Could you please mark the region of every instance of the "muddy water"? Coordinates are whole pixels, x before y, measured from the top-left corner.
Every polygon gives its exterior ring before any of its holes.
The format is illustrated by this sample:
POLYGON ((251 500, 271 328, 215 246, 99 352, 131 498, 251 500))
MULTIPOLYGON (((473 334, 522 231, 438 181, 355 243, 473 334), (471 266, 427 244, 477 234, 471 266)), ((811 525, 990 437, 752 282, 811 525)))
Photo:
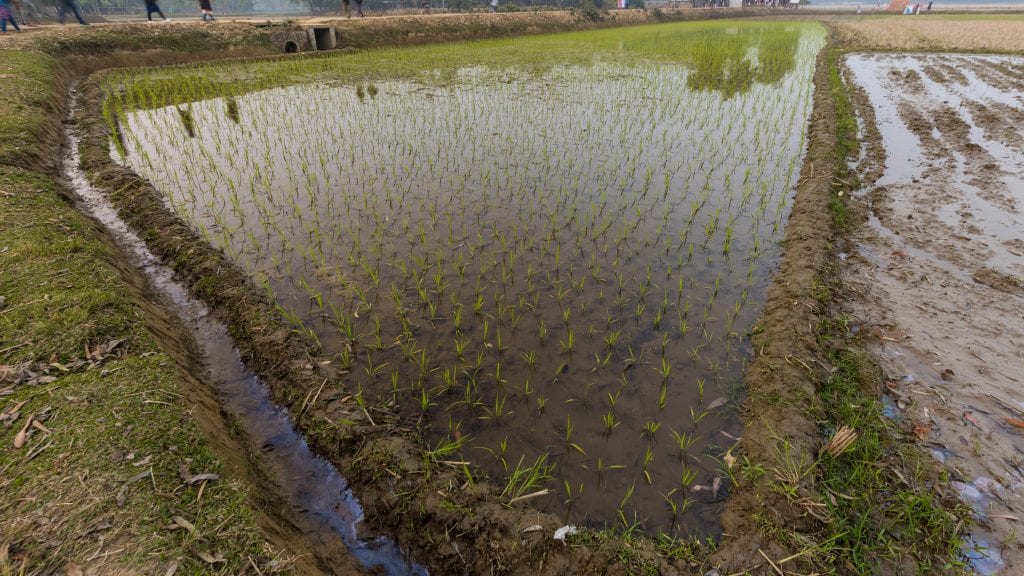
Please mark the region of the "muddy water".
MULTIPOLYGON (((557 66, 541 73, 518 69, 467 68, 377 84, 296 86, 250 94, 233 101, 214 100, 132 114, 124 128, 130 165, 165 192, 172 207, 267 286, 295 326, 320 342, 332 361, 350 372, 345 392, 418 421, 429 443, 463 442, 445 461, 467 461, 501 483, 517 468, 547 457, 555 481, 510 488, 507 498, 533 494, 532 504, 565 514, 568 522, 635 523, 648 530, 716 532, 718 506, 727 493, 716 459, 734 443, 741 427, 730 407, 738 396, 749 331, 779 252, 777 245, 800 164, 814 56, 822 42, 820 31, 807 29, 793 48, 797 56, 774 74, 749 74, 747 84, 724 91, 704 89, 682 65, 557 66)), ((749 47, 749 60, 757 70, 756 47, 749 47)))
POLYGON ((1024 375, 1024 227, 1024 122, 1024 78, 1020 73, 1024 58, 997 56, 919 55, 852 55, 846 61, 851 77, 867 94, 886 155, 865 158, 863 163, 884 162, 883 175, 862 192, 871 209, 870 223, 861 232, 847 274, 848 282, 862 293, 851 310, 877 340, 877 352, 889 379, 887 385, 894 415, 907 419, 923 445, 948 467, 964 501, 975 509, 979 522, 965 551, 974 570, 983 574, 1024 572, 1024 559, 1018 534, 1024 515, 1024 394, 1021 390, 1024 375))
MULTIPOLYGON (((312 554, 316 560, 313 564, 325 573, 350 574, 366 571, 376 574, 405 575, 426 575, 426 570, 415 564, 388 538, 360 535, 357 530, 362 517, 361 507, 345 481, 331 464, 312 453, 286 413, 270 401, 268 389, 243 363, 225 326, 208 315, 205 307, 187 294, 170 269, 161 264, 136 234, 120 219, 112 205, 91 185, 80 167, 79 137, 70 123, 67 132, 67 152, 64 158, 64 171, 83 208, 108 231, 136 267, 143 271, 152 289, 189 330, 198 348, 201 366, 187 366, 190 379, 201 386, 212 387, 221 410, 240 428, 245 444, 251 447, 258 471, 260 490, 269 490, 269 500, 283 502, 289 509, 262 512, 277 519, 269 530, 297 548, 287 551, 294 554, 312 554)), ((313 570, 309 562, 301 560, 304 570, 313 570)), ((73 92, 71 109, 76 105, 73 92)))

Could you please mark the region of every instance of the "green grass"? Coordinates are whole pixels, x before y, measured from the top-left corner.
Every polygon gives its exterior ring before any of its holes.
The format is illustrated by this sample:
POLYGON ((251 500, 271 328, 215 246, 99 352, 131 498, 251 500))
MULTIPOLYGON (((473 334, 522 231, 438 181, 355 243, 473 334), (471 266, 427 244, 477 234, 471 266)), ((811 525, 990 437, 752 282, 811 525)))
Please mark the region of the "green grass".
POLYGON ((2 51, 0 103, 8 113, 0 117, 0 325, 0 374, 30 369, 32 381, 0 375, 0 412, 24 403, 10 426, 0 427, 0 526, 0 573, 65 573, 70 562, 105 573, 164 573, 172 563, 179 563, 178 574, 237 573, 254 564, 267 567, 273 555, 260 537, 245 491, 227 477, 201 486, 188 486, 178 474, 182 463, 193 473, 223 473, 219 459, 212 454, 192 416, 188 401, 181 396, 172 360, 159 350, 129 292, 109 263, 110 254, 87 220, 61 197, 51 176, 22 167, 34 154, 49 111, 46 104, 57 61, 43 53, 2 51), (15 437, 33 414, 48 431, 33 427, 25 445, 15 449, 15 437), (175 515, 192 524, 196 530, 170 529, 175 515), (223 555, 224 561, 208 565, 198 554, 223 555), (95 356, 96 348, 118 342, 102 359, 95 356), (125 482, 150 469, 153 474, 130 484, 125 482))
POLYGON ((935 486, 948 480, 934 472, 934 466, 915 444, 904 440, 897 423, 883 416, 880 401, 863 393, 868 361, 859 353, 834 343, 830 358, 837 369, 819 390, 826 411, 821 430, 826 438, 840 425, 849 425, 858 431, 858 438, 849 450, 837 457, 822 456, 818 464, 818 481, 833 521, 830 527, 832 548, 828 552, 837 561, 843 560, 857 574, 875 574, 886 565, 899 567, 912 558, 920 575, 941 572, 957 567, 962 540, 958 528, 967 511, 957 508, 947 511, 945 504, 935 497, 935 486))
POLYGON ((0 293, 6 297, 6 307, 0 315, 0 350, 19 345, 4 355, 3 363, 40 360, 65 363, 84 356, 84 346, 93 347, 111 340, 140 334, 142 320, 126 291, 111 288, 118 282, 114 271, 105 263, 109 257, 105 246, 97 241, 87 221, 81 217, 58 195, 52 180, 42 174, 4 168, 2 174, 3 190, 8 196, 0 198, 0 235, 3 253, 0 257, 0 293))
POLYGON ((831 92, 836 108, 836 129, 837 143, 834 155, 835 161, 834 169, 837 178, 847 185, 836 188, 829 204, 833 222, 833 228, 837 234, 844 235, 850 232, 853 224, 844 195, 858 186, 856 174, 852 172, 847 159, 853 158, 859 149, 860 145, 857 138, 857 122, 853 106, 843 82, 838 64, 841 53, 834 49, 828 49, 826 56, 831 92))
MULTIPOLYGON (((938 501, 935 487, 948 481, 913 442, 904 438, 897 422, 884 417, 879 399, 865 390, 877 390, 880 383, 868 357, 857 349, 858 342, 850 336, 846 319, 842 317, 819 325, 819 343, 835 369, 817 389, 824 410, 819 422, 823 440, 828 440, 841 425, 854 428, 859 436, 847 451, 835 457, 823 453, 813 466, 818 488, 831 520, 818 539, 817 552, 824 563, 854 574, 875 574, 889 570, 905 573, 929 574, 956 571, 961 568, 962 525, 969 513, 958 504, 938 501)), ((833 50, 826 55, 838 115, 837 126, 836 174, 850 182, 847 160, 856 150, 856 123, 853 108, 842 85, 838 69, 839 53, 833 50)), ((837 180, 831 204, 837 233, 849 232, 851 224, 847 211, 850 188, 837 180)), ((833 292, 825 283, 816 295, 824 306, 832 306, 833 292)))
POLYGON ((36 53, 13 50, 0 50, 0 107, 5 111, 0 117, 0 165, 17 165, 24 162, 35 145, 35 140, 46 120, 45 108, 49 98, 51 80, 55 72, 57 61, 53 58, 36 53))

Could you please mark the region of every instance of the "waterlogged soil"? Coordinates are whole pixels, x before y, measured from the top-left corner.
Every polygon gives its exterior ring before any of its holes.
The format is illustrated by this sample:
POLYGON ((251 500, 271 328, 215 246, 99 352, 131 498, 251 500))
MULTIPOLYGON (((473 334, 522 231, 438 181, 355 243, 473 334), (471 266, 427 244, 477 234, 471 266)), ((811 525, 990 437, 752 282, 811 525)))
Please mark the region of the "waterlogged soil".
POLYGON ((870 216, 855 236, 856 248, 849 256, 845 276, 852 293, 851 311, 861 331, 870 336, 887 377, 884 390, 889 409, 950 472, 962 499, 974 509, 978 522, 965 551, 978 574, 1016 574, 1024 569, 1024 554, 1018 532, 1024 515, 1024 375, 1024 187, 1024 56, 904 55, 851 55, 846 62, 851 80, 862 89, 859 106, 867 145, 861 168, 870 178, 861 195, 870 216))
MULTIPOLYGON (((343 376, 344 389, 321 390, 325 397, 355 396, 361 406, 395 412, 417 425, 429 441, 451 466, 477 465, 500 483, 531 465, 555 481, 510 485, 503 498, 523 497, 568 521, 601 525, 625 521, 653 532, 716 534, 719 509, 728 491, 716 459, 737 442, 741 427, 733 413, 748 347, 743 335, 758 316, 800 166, 815 53, 823 41, 818 28, 787 27, 795 58, 778 69, 762 64, 730 73, 713 65, 555 66, 543 71, 479 67, 435 71, 413 80, 305 85, 134 113, 121 125, 128 164, 166 194, 169 206, 264 285, 296 327, 318 343, 343 376)), ((759 35, 741 27, 723 33, 747 36, 742 54, 756 52, 759 35)))

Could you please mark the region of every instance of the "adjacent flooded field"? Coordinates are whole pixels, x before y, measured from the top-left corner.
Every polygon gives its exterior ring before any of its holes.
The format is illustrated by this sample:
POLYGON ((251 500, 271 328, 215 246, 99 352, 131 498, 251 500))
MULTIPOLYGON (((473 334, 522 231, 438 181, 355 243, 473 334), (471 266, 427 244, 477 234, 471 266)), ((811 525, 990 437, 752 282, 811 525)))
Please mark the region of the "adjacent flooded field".
POLYGON ((779 248, 803 152, 815 55, 825 41, 818 24, 718 22, 668 25, 264 63, 112 76, 107 118, 119 131, 110 153, 156 185, 176 213, 248 271, 278 305, 279 313, 346 374, 344 389, 321 391, 352 397, 367 414, 395 410, 422 433, 435 462, 465 470, 467 478, 485 473, 503 488, 506 504, 524 500, 576 522, 670 533, 715 534, 718 509, 730 486, 722 461, 738 440, 742 426, 735 413, 748 343, 779 248))
POLYGON ((862 164, 863 172, 876 175, 862 193, 870 209, 870 221, 859 233, 846 280, 860 296, 851 303, 854 316, 877 341, 876 352, 886 372, 885 390, 891 415, 902 420, 932 454, 949 468, 954 487, 974 510, 977 520, 965 554, 978 574, 1017 573, 1024 564, 1017 534, 1024 505, 1021 429, 1024 425, 1024 397, 1021 393, 1024 334, 1024 174, 1024 58, 1019 56, 917 55, 851 55, 846 61, 852 80, 863 89, 867 152, 862 164))

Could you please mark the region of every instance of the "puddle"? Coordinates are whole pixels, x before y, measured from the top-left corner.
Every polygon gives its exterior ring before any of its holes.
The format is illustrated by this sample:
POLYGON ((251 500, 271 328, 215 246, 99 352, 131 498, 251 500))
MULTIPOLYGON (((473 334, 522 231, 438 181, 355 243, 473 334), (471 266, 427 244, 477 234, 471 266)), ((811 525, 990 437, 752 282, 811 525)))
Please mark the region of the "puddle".
POLYGON ((973 528, 963 554, 978 574, 1014 574, 1024 571, 1024 553, 1015 545, 1024 515, 1024 486, 1021 468, 1024 447, 1022 398, 1024 327, 1024 255, 1020 240, 1024 235, 1024 194, 1019 167, 1024 166, 1024 140, 1017 117, 1024 118, 1023 78, 1006 70, 1020 70, 1024 57, 920 54, 853 54, 846 59, 852 79, 863 88, 873 110, 885 158, 865 158, 867 162, 884 162, 884 174, 859 193, 872 211, 855 239, 856 251, 847 258, 846 281, 860 297, 848 305, 861 322, 887 378, 887 389, 893 398, 884 404, 887 415, 907 419, 926 449, 950 470, 962 498, 984 520, 973 528))
MULTIPOLYGON (((359 502, 332 464, 311 453, 303 438, 296 432, 289 416, 270 401, 268 388, 245 367, 224 325, 211 318, 202 304, 189 296, 183 286, 174 279, 172 271, 160 263, 140 238, 129 229, 103 195, 93 188, 80 168, 79 137, 70 122, 67 128, 67 151, 63 160, 65 174, 80 199, 79 206, 106 228, 135 266, 142 271, 154 290, 161 294, 184 326, 188 327, 200 350, 203 365, 199 371, 189 367, 190 376, 213 388, 222 409, 237 422, 248 444, 259 448, 256 455, 260 472, 272 484, 273 496, 281 498, 290 509, 283 516, 302 537, 303 543, 317 558, 320 568, 330 573, 350 574, 354 568, 345 560, 348 553, 366 570, 375 574, 426 576, 426 570, 413 562, 391 541, 383 537, 361 537, 357 530, 363 517, 359 502)), ((69 108, 75 109, 77 96, 72 89, 69 108)))

